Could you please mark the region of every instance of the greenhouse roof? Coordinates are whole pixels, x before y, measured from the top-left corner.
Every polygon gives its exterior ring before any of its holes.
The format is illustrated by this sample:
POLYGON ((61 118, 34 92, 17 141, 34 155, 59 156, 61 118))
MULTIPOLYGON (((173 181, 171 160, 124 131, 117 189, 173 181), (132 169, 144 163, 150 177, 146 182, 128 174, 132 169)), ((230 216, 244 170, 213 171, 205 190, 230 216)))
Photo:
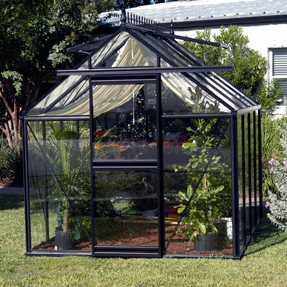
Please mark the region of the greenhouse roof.
MULTIPOLYGON (((260 105, 253 99, 241 91, 217 72, 230 70, 232 67, 222 66, 208 66, 201 60, 183 46, 178 40, 188 40, 197 41, 220 48, 225 48, 220 43, 207 42, 174 35, 172 27, 154 22, 131 14, 123 14, 121 27, 114 34, 95 41, 73 47, 69 51, 76 52, 81 51, 88 54, 87 58, 74 70, 58 71, 58 75, 68 76, 45 95, 26 112, 25 117, 89 117, 90 111, 90 94, 92 92, 94 117, 118 107, 130 100, 133 94, 138 92, 142 87, 142 81, 152 81, 160 74, 162 84, 188 106, 194 105, 200 93, 200 101, 218 107, 217 111, 220 115, 233 113, 242 114, 252 110, 260 109, 260 105), (129 85, 118 86, 123 80, 129 85), (108 81, 108 85, 102 85, 108 81)), ((192 109, 189 113, 195 113, 192 109)), ((164 93, 160 96, 165 97, 164 93)))

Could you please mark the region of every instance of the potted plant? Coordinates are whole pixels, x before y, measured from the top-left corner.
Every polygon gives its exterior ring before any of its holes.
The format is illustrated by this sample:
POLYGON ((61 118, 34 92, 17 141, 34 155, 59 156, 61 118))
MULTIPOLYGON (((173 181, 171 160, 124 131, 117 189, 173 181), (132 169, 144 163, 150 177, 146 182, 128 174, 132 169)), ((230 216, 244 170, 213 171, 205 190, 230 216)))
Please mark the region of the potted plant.
MULTIPOLYGON (((73 221, 74 232, 79 229, 80 221, 79 215, 71 221, 69 218, 71 211, 76 216, 75 212, 86 208, 85 197, 90 196, 88 188, 89 184, 85 180, 89 180, 90 176, 84 179, 81 173, 85 169, 85 165, 89 163, 89 146, 79 146, 79 132, 77 126, 72 123, 61 123, 49 122, 51 133, 48 139, 47 148, 48 151, 47 155, 53 167, 53 181, 52 179, 53 190, 50 194, 51 197, 60 199, 57 212, 57 217, 58 225, 55 231, 55 249, 60 250, 67 250, 71 249, 72 241, 72 231, 68 223, 73 221), (79 199, 81 200, 75 200, 75 198, 79 199)), ((79 235, 76 236, 78 239, 79 235)))
POLYGON ((194 250, 199 251, 220 250, 228 246, 227 235, 226 222, 220 219, 222 215, 218 207, 218 202, 220 199, 219 193, 224 189, 224 186, 220 186, 214 189, 210 188, 202 189, 198 189, 196 193, 193 192, 191 185, 188 185, 186 193, 180 191, 178 194, 182 201, 177 207, 179 213, 182 214, 181 223, 177 232, 189 238, 191 241, 194 240, 195 244, 194 250))
POLYGON ((187 128, 192 131, 194 135, 190 138, 189 142, 184 143, 182 147, 190 157, 188 164, 179 168, 184 171, 185 169, 189 183, 186 192, 177 192, 181 202, 177 207, 178 211, 182 216, 181 224, 178 231, 181 234, 188 237, 195 242, 195 251, 220 250, 227 246, 226 222, 221 220, 223 213, 226 208, 223 208, 221 203, 225 193, 229 192, 228 182, 225 178, 226 176, 225 172, 230 169, 222 158, 220 151, 215 149, 216 136, 211 133, 216 122, 212 120, 209 123, 202 119, 197 121, 198 129, 187 128), (223 235, 219 234, 219 231, 223 231, 223 235), (191 186, 197 186, 196 190, 191 186))
MULTIPOLYGON (((224 197, 230 193, 231 179, 228 175, 231 171, 230 164, 230 158, 223 153, 221 149, 228 145, 228 140, 227 131, 229 124, 226 119, 218 119, 214 118, 210 119, 197 118, 191 120, 191 124, 187 129, 191 136, 188 141, 182 144, 183 151, 189 156, 188 164, 175 167, 175 171, 186 172, 188 182, 186 192, 181 191, 177 193, 182 202, 177 207, 178 212, 182 215, 181 223, 178 229, 179 233, 188 237, 195 242, 195 250, 202 251, 221 249, 227 246, 228 241, 225 221, 221 220, 222 216, 226 209, 221 203, 224 197), (221 236, 220 232, 224 233, 221 236)), ((217 103, 211 104, 202 99, 201 91, 198 88, 196 94, 192 95, 195 101, 194 108, 194 112, 200 112, 204 109, 211 112, 218 111, 217 103)))

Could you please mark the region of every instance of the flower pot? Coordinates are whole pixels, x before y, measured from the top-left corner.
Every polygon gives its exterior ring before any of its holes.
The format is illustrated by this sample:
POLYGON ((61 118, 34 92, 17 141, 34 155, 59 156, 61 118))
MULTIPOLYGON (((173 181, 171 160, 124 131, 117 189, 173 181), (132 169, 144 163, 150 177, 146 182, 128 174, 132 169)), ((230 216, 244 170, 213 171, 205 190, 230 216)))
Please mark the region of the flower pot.
POLYGON ((168 205, 166 206, 167 212, 168 217, 175 218, 179 217, 180 215, 175 207, 171 205, 168 205))
POLYGON ((215 223, 213 224, 217 227, 217 232, 213 233, 209 233, 203 234, 202 233, 195 237, 194 244, 194 250, 202 252, 216 250, 221 250, 228 247, 227 225, 227 224, 226 220, 221 222, 215 223))
POLYGON ((222 218, 222 220, 227 221, 227 234, 229 239, 232 240, 233 227, 232 222, 232 217, 226 217, 222 218))
POLYGON ((56 227, 55 236, 55 250, 70 250, 71 248, 71 233, 68 232, 68 233, 63 232, 62 228, 56 227))
POLYGON ((157 216, 158 214, 158 208, 157 208, 153 210, 142 211, 142 216, 151 217, 157 216))

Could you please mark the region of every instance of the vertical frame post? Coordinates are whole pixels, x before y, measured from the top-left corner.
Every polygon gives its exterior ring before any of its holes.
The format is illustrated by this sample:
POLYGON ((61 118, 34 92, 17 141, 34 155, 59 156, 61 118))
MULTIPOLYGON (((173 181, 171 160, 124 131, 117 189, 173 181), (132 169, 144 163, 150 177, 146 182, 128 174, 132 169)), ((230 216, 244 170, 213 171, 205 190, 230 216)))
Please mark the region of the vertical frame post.
POLYGON ((30 211, 29 190, 29 180, 28 159, 28 145, 27 138, 28 140, 27 131, 27 122, 24 118, 22 127, 23 143, 23 153, 24 173, 24 193, 25 211, 25 215, 26 235, 26 251, 30 254, 32 250, 31 245, 31 230, 30 211))
MULTIPOLYGON (((159 72, 156 76, 156 81, 157 103, 157 140, 158 144, 157 149, 158 174, 158 188, 159 192, 158 196, 159 214, 158 228, 159 230, 159 255, 162 257, 165 253, 165 222, 164 218, 165 210, 164 195, 163 172, 163 149, 162 126, 162 117, 161 119, 162 114, 161 91, 161 75, 159 72)), ((157 66, 160 67, 160 57, 157 57, 157 66)))
POLYGON ((232 220, 233 226, 233 257, 235 258, 239 258, 240 254, 239 228, 239 207, 238 184, 238 136, 237 125, 238 123, 236 114, 234 114, 231 118, 231 150, 232 156, 231 154, 232 160, 232 207, 233 213, 232 211, 233 216, 232 220))
MULTIPOLYGON (((89 92, 90 118, 89 122, 90 134, 90 158, 91 178, 91 225, 92 231, 91 229, 92 236, 91 240, 92 250, 92 256, 94 256, 94 247, 96 243, 95 238, 95 209, 94 200, 95 196, 94 185, 94 172, 93 168, 94 148, 94 142, 93 133, 94 129, 93 110, 93 87, 91 79, 91 76, 89 76, 89 92)), ((93 69, 92 68, 91 56, 89 59, 89 69, 93 69)))
POLYGON ((260 219, 264 218, 263 217, 263 207, 262 182, 262 176, 263 178, 262 169, 262 138, 261 131, 262 133, 261 126, 261 110, 258 110, 258 142, 259 160, 259 197, 260 203, 259 208, 260 206, 259 213, 260 219))
POLYGON ((245 167, 246 163, 245 158, 245 117, 243 114, 241 117, 241 122, 242 148, 242 187, 243 205, 243 233, 244 247, 246 244, 246 179, 245 174, 246 172, 245 167))
POLYGON ((249 222, 250 230, 249 235, 253 234, 252 233, 253 226, 252 225, 252 186, 252 180, 251 173, 252 175, 251 164, 251 127, 250 129, 251 121, 251 116, 249 112, 248 114, 248 173, 249 175, 248 180, 249 180, 248 184, 249 206, 249 222))
POLYGON ((257 139, 256 118, 256 112, 253 112, 253 153, 254 175, 254 226, 257 226, 257 151, 257 139))
MULTIPOLYGON (((44 182, 45 200, 45 223, 46 237, 46 241, 50 240, 49 239, 49 207, 48 196, 47 177, 47 164, 45 160, 44 167, 44 182)), ((46 126, 45 121, 42 121, 42 131, 43 143, 43 147, 46 151, 46 126)))

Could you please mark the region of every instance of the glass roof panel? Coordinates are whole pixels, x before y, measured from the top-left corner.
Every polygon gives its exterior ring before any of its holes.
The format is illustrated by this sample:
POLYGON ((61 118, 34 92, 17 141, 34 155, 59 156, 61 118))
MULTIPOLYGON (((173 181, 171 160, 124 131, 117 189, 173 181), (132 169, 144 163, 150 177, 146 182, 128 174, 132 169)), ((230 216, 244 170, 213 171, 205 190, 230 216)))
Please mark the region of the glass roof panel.
POLYGON ((183 66, 183 65, 179 59, 177 58, 176 51, 169 48, 164 41, 150 35, 138 32, 139 31, 133 31, 137 36, 139 38, 145 43, 157 51, 157 53, 167 60, 168 59, 174 63, 174 66, 183 66))
MULTIPOLYGON (((209 72, 208 74, 209 76, 205 78, 209 80, 215 85, 217 85, 221 86, 221 89, 224 89, 224 95, 225 93, 228 97, 230 99, 234 98, 234 100, 238 103, 241 101, 243 103, 238 105, 242 108, 244 108, 259 104, 256 101, 249 96, 244 93, 227 80, 221 75, 215 72, 209 72)), ((184 61, 186 58, 197 65, 204 65, 204 63, 201 59, 196 56, 182 45, 176 41, 172 41, 168 39, 167 41, 170 45, 175 47, 177 51, 179 57, 184 61)))
MULTIPOLYGON (((215 96, 219 102, 221 98, 221 103, 227 107, 229 111, 241 109, 246 108, 250 106, 248 102, 244 102, 239 99, 241 98, 236 97, 236 93, 232 92, 224 91, 220 87, 219 83, 216 83, 217 80, 213 79, 209 79, 206 73, 190 73, 190 76, 202 85, 206 87, 215 96)), ((167 42, 163 40, 157 38, 150 35, 143 35, 143 33, 138 33, 139 37, 143 38, 148 44, 154 47, 167 58, 169 63, 173 63, 174 66, 195 66, 188 58, 179 51, 167 42)))
MULTIPOLYGON (((101 42, 101 46, 97 46, 97 49, 86 58, 77 68, 87 70, 89 67, 89 61, 91 58, 92 67, 113 67, 150 66, 152 67, 157 65, 157 56, 161 57, 161 67, 171 67, 202 66, 202 61, 174 40, 159 38, 148 33, 128 29, 114 34, 107 43, 101 42)), ((182 99, 178 102, 179 106, 183 105, 188 113, 193 112, 191 108, 195 103, 196 99, 196 95, 201 94, 201 101, 218 107, 218 112, 225 113, 258 105, 257 103, 230 83, 223 77, 215 72, 209 72, 207 73, 162 73, 162 80, 165 88, 162 95, 164 99, 176 97, 182 99)), ((31 109, 27 114, 29 116, 42 115, 89 115, 89 82, 87 76, 77 76, 73 75, 68 77, 52 90, 31 109)), ((93 88, 94 103, 96 98, 100 97, 102 105, 104 101, 109 102, 109 99, 113 98, 116 92, 115 87, 120 88, 119 86, 110 86, 104 90, 97 86, 93 88)), ((180 112, 181 108, 172 107, 171 103, 163 102, 167 105, 164 108, 165 112, 172 111, 172 113, 180 112)), ((118 104, 112 104, 113 108, 118 104)))
POLYGON ((181 44, 175 40, 167 39, 166 42, 173 46, 176 51, 180 54, 181 54, 183 58, 187 58, 196 65, 204 65, 204 64, 203 60, 198 57, 190 51, 187 49, 181 44))
MULTIPOLYGON (((217 106, 218 108, 212 112, 230 112, 232 109, 227 106, 223 104, 221 97, 217 99, 210 94, 193 80, 185 76, 181 73, 162 73, 162 81, 165 88, 162 95, 163 99, 168 98, 172 99, 175 95, 182 100, 182 103, 179 102, 177 105, 181 106, 181 108, 172 107, 172 103, 168 103, 168 100, 163 100, 163 111, 166 113, 170 113, 170 111, 174 111, 171 113, 181 112, 194 113, 196 112, 194 106, 200 104, 200 103, 212 106, 217 106)), ((162 60, 161 60, 162 67, 167 67, 171 66, 162 60)), ((172 101, 175 102, 175 100, 172 101)))
MULTIPOLYGON (((120 67, 143 66, 155 66, 156 60, 156 55, 132 36, 129 36, 123 44, 120 49, 119 49, 112 54, 105 58, 104 67, 120 67)), ((98 64, 92 66, 99 66, 99 61, 98 64)))
POLYGON ((121 32, 108 42, 101 48, 99 49, 91 55, 91 61, 92 67, 101 66, 105 65, 104 64, 111 56, 115 55, 117 51, 121 48, 130 37, 129 33, 125 32, 121 32))
POLYGON ((40 99, 37 103, 26 115, 32 116, 41 115, 55 106, 63 106, 63 103, 67 103, 74 99, 78 95, 87 87, 88 83, 87 78, 82 76, 69 76, 57 86, 49 93, 42 99, 40 99))
MULTIPOLYGON (((34 115, 49 116, 72 115, 89 115, 89 83, 88 78, 80 78, 81 80, 72 85, 66 87, 60 95, 51 102, 51 97, 47 97, 28 113, 29 116, 34 115), (71 91, 67 92, 69 88, 71 91)), ((117 56, 112 63, 112 67, 141 66, 153 66, 156 61, 156 57, 154 53, 149 51, 148 49, 132 37, 128 37, 122 47, 115 53, 117 56)), ((116 94, 119 94, 116 89, 123 89, 119 86, 97 86, 93 87, 94 101, 95 108, 94 106, 95 113, 102 112, 98 105, 104 105, 106 110, 108 107, 103 102, 111 103, 109 99, 114 99, 116 94), (100 97, 100 102, 97 101, 100 97)), ((141 85, 131 85, 136 91, 141 85)), ((67 78, 71 80, 76 76, 71 76, 67 78)), ((112 106, 116 107, 118 103, 113 103, 112 106)), ((126 95, 123 95, 124 100, 128 98, 126 95)), ((121 97, 117 99, 123 103, 121 97)))

